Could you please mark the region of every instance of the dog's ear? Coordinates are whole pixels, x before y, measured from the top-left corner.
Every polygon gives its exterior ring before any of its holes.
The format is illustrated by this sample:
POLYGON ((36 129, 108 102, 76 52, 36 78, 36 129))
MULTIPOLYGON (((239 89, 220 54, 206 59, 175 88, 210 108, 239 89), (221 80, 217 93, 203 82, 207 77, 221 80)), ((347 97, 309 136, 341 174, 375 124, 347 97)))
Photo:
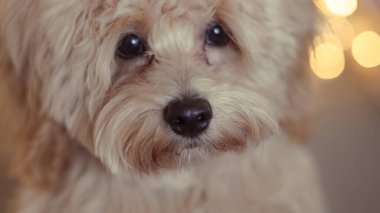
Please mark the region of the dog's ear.
POLYGON ((13 172, 17 177, 21 177, 21 184, 25 184, 40 189, 44 189, 48 188, 52 190, 57 189, 57 186, 62 185, 60 181, 64 179, 73 160, 74 156, 75 145, 68 136, 64 129, 52 122, 45 120, 39 125, 32 126, 22 134, 23 136, 18 138, 13 142, 17 144, 17 153, 12 164, 13 172))
POLYGON ((104 0, 103 7, 106 8, 115 8, 117 5, 119 1, 120 0, 104 0))
MULTIPOLYGON (((6 158, 8 164, 9 176, 13 176, 22 183, 39 189, 46 188, 52 189, 61 184, 61 181, 72 161, 73 145, 64 129, 51 121, 41 117, 38 104, 30 104, 31 102, 38 103, 38 95, 32 91, 25 93, 24 84, 28 79, 24 76, 19 76, 14 73, 14 66, 10 62, 8 55, 0 44, 0 68, 0 103, 0 149, 2 157, 6 158)), ((28 90, 34 90, 31 86, 28 90)))
POLYGON ((286 98, 287 102, 284 108, 284 115, 280 121, 280 126, 294 142, 303 143, 308 139, 310 133, 312 120, 314 115, 313 108, 314 105, 313 100, 315 100, 314 95, 314 82, 311 77, 311 73, 308 62, 308 48, 310 45, 311 38, 307 38, 307 43, 304 44, 305 46, 300 54, 300 59, 296 63, 293 68, 292 72, 289 72, 289 75, 285 76, 285 80, 287 84, 286 98))
POLYGON ((32 48, 29 46, 30 40, 35 35, 31 35, 37 28, 37 23, 32 21, 36 17, 29 11, 37 9, 36 8, 34 1, 29 1, 25 2, 19 1, 2 1, 0 4, 0 18, 2 50, 9 56, 10 61, 16 72, 22 72, 22 70, 26 70, 28 65, 27 60, 28 51, 32 48), (26 24, 27 20, 31 23, 26 24))
MULTIPOLYGON (((1 39, 4 44, 4 47, 10 56, 11 61, 15 68, 16 72, 24 74, 32 69, 37 72, 42 72, 41 69, 48 69, 49 64, 54 63, 55 65, 60 64, 67 60, 74 44, 78 43, 84 38, 94 36, 91 34, 94 30, 90 27, 90 20, 92 16, 96 15, 99 10, 102 10, 102 3, 96 4, 91 4, 90 8, 86 1, 56 1, 4 1, 0 3, 0 13, 1 39)), ((116 2, 116 0, 107 0, 107 2, 116 2)))
POLYGON ((306 142, 310 135, 313 121, 315 117, 315 108, 316 104, 315 89, 316 85, 315 78, 313 78, 309 60, 311 52, 314 47, 314 39, 318 33, 318 26, 324 22, 323 16, 318 11, 314 3, 310 9, 311 22, 299 36, 297 41, 299 47, 296 53, 296 60, 290 68, 290 72, 284 77, 287 84, 286 96, 287 102, 284 108, 284 115, 281 119, 280 124, 282 128, 293 141, 301 143, 306 142))

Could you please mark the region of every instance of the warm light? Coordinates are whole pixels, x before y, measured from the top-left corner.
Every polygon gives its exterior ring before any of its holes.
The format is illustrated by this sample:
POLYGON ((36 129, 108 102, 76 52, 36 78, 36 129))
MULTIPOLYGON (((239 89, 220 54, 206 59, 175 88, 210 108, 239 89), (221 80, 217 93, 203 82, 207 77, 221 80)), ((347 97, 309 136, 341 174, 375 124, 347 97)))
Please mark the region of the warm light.
POLYGON ((326 3, 325 5, 324 0, 315 0, 315 4, 317 7, 323 14, 327 15, 331 14, 327 7, 326 8, 326 3))
POLYGON ((335 45, 341 48, 343 48, 343 45, 339 37, 332 33, 323 33, 321 34, 315 38, 314 42, 317 44, 328 43, 334 44, 335 45))
POLYGON ((334 34, 340 41, 340 42, 345 50, 347 50, 351 48, 352 42, 356 35, 355 30, 351 23, 345 18, 335 16, 328 19, 328 22, 324 27, 322 32, 334 34))
POLYGON ((366 68, 371 68, 380 65, 380 36, 376 33, 371 31, 367 31, 360 34, 354 39, 352 47, 352 53, 355 60, 362 66, 366 68))
POLYGON ((317 76, 322 79, 333 79, 337 77, 344 71, 345 65, 345 60, 343 50, 338 46, 332 43, 323 43, 319 44, 311 54, 310 59, 310 63, 311 67, 316 75, 317 76))
POLYGON ((352 15, 357 9, 357 0, 324 0, 325 4, 329 11, 336 15, 346 17, 352 15))

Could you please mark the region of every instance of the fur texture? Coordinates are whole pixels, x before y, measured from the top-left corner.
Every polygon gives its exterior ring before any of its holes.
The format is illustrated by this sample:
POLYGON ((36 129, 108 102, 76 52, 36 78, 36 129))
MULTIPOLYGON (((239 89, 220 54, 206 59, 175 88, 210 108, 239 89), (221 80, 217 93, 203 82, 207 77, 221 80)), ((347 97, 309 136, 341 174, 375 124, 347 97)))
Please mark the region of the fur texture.
POLYGON ((22 115, 10 115, 15 122, 15 169, 22 183, 15 209, 21 213, 62 212, 251 212, 323 212, 317 183, 307 151, 290 141, 299 140, 299 129, 304 132, 304 122, 308 117, 309 84, 307 70, 308 49, 314 34, 315 10, 312 0, 193 0, 64 0, 0 0, 1 47, 3 80, 9 87, 11 100, 22 115), (163 119, 163 110, 172 100, 197 96, 208 101, 212 107, 213 117, 205 133, 195 138, 185 138, 174 133, 163 119), (147 49, 143 55, 127 60, 118 57, 115 52, 121 39, 131 33, 138 35, 146 43, 147 49), (204 36, 207 28, 211 23, 220 23, 229 34, 231 41, 226 47, 207 46, 204 36), (263 157, 258 160, 259 149, 263 157), (259 148, 266 145, 273 148, 259 148))

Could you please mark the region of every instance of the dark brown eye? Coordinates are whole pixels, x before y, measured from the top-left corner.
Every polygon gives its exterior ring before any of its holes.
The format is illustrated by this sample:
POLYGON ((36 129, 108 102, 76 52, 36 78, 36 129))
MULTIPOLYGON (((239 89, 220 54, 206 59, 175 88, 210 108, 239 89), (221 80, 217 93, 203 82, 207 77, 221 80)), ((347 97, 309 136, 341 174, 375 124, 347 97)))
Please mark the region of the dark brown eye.
POLYGON ((117 52, 116 52, 118 56, 124 59, 130 59, 138 56, 145 52, 145 47, 144 43, 138 36, 134 34, 132 34, 125 36, 119 43, 117 48, 117 52))
POLYGON ((205 41, 208 45, 215 46, 224 46, 228 44, 230 40, 229 36, 225 32, 223 28, 218 24, 216 24, 211 26, 206 30, 205 37, 205 41))

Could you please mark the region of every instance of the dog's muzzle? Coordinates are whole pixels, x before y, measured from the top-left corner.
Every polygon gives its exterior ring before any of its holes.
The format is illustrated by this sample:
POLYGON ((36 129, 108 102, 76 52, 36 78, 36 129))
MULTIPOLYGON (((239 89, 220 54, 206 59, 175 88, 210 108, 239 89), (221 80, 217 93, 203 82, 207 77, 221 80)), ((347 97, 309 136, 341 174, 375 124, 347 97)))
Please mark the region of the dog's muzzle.
POLYGON ((208 127, 213 115, 211 106, 208 101, 203 99, 197 98, 186 98, 182 100, 176 100, 171 102, 165 107, 164 112, 164 117, 165 121, 169 124, 170 128, 177 134, 189 138, 194 138, 202 134, 208 127))

